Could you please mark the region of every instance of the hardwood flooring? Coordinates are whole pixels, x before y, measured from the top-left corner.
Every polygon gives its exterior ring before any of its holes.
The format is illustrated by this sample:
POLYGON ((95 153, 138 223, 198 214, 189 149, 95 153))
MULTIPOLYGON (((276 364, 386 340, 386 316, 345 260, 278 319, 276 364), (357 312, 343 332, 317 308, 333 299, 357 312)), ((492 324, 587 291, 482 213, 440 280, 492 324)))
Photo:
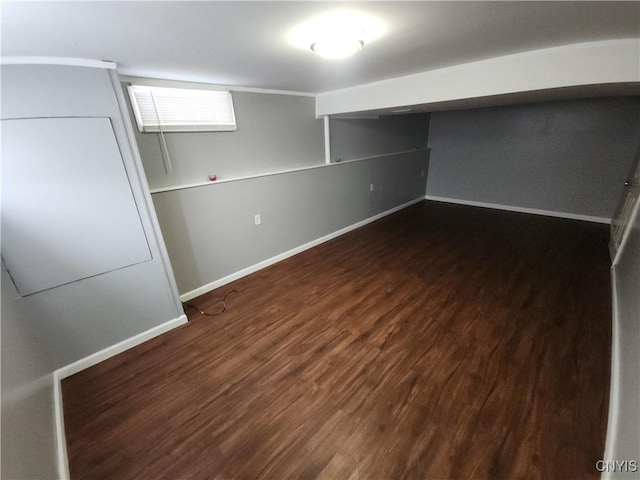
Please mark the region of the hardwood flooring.
POLYGON ((368 479, 600 478, 594 463, 603 456, 609 390, 611 310, 607 226, 574 221, 427 202, 423 202, 191 301, 203 310, 218 311, 221 298, 232 289, 224 314, 208 318, 187 307, 190 323, 62 381, 71 479, 368 479))

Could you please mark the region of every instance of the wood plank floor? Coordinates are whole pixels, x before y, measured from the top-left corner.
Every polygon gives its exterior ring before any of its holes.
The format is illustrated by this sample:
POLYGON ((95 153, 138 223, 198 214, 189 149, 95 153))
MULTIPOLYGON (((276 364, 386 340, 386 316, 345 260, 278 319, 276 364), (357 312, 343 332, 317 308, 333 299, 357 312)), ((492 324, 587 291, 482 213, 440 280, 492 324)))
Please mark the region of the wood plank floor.
POLYGON ((237 289, 227 300, 227 311, 216 317, 205 317, 187 307, 190 323, 63 381, 66 433, 72 479, 369 479, 599 478, 594 462, 602 458, 608 405, 611 322, 607 226, 460 206, 423 202, 191 301, 202 309, 218 310, 224 293, 237 289))

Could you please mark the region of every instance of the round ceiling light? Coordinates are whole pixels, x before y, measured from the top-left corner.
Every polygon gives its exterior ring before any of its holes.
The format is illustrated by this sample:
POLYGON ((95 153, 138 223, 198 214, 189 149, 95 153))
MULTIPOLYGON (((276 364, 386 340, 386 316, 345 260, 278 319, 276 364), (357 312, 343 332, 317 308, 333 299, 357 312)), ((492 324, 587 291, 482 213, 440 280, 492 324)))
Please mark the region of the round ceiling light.
POLYGON ((330 59, 340 59, 352 55, 379 38, 384 34, 386 28, 383 22, 375 17, 361 12, 340 9, 311 18, 292 29, 288 35, 289 42, 297 48, 307 51, 311 50, 320 56, 330 59))
POLYGON ((355 36, 343 35, 339 35, 335 36, 328 36, 317 41, 311 44, 311 50, 322 57, 330 59, 338 59, 345 58, 356 53, 363 48, 364 42, 355 36))

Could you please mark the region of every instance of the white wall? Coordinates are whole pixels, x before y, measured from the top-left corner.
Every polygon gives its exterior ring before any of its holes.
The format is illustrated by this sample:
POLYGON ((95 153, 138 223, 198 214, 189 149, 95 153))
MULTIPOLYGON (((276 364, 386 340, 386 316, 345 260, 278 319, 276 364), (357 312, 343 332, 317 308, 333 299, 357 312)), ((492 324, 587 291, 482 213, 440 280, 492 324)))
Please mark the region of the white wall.
MULTIPOLYGON (((57 369, 138 334, 183 315, 170 266, 164 259, 162 238, 157 238, 154 214, 144 178, 140 178, 141 168, 137 161, 128 139, 126 118, 122 116, 116 94, 121 92, 114 89, 115 73, 95 68, 31 65, 2 65, 2 118, 75 117, 110 117, 129 183, 151 253, 151 260, 57 287, 25 297, 14 295, 9 297, 26 326, 36 338, 43 352, 51 361, 52 368, 57 369)), ((75 226, 79 238, 83 235, 84 222, 79 218, 75 226)), ((95 178, 95 191, 97 196, 106 185, 101 184, 102 178, 95 178)), ((74 250, 70 248, 63 254, 73 260, 74 250)), ((78 181, 75 176, 69 175, 69 182, 78 181)), ((42 221, 57 221, 55 216, 42 221)), ((57 202, 54 195, 49 201, 57 202)))
POLYGON ((434 105, 467 99, 490 98, 527 92, 548 91, 614 84, 635 84, 636 92, 640 81, 640 38, 582 43, 525 52, 409 75, 319 94, 316 99, 316 115, 320 116, 414 105, 434 105))
POLYGON ((637 207, 627 242, 622 247, 619 258, 613 268, 612 273, 615 286, 613 293, 614 313, 613 323, 612 382, 605 460, 614 461, 636 461, 635 471, 608 471, 603 475, 603 479, 637 479, 640 474, 640 207, 637 207))
POLYGON ((621 98, 576 100, 432 113, 429 140, 431 155, 427 195, 458 200, 610 219, 632 162, 640 128, 640 97, 623 97, 621 98))
POLYGON ((28 323, 18 308, 15 290, 11 288, 12 284, 7 272, 2 270, 1 341, 1 377, 2 381, 1 410, 2 422, 0 450, 1 454, 1 464, 0 477, 4 479, 16 479, 27 478, 48 479, 57 478, 56 454, 54 428, 54 423, 52 363, 42 352, 42 347, 27 327, 28 323))

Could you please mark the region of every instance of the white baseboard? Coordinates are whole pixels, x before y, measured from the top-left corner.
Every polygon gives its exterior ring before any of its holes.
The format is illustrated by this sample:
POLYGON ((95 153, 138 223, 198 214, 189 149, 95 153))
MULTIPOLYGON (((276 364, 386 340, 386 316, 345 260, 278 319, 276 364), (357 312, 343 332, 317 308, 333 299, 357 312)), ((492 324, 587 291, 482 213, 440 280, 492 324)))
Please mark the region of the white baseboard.
POLYGON ((368 224, 393 213, 420 202, 424 199, 420 197, 413 200, 383 212, 314 240, 253 265, 185 293, 180 296, 181 301, 185 302, 255 272, 309 249, 368 224))
POLYGON ((517 207, 505 205, 465 200, 442 197, 430 195, 425 195, 424 199, 428 200, 449 203, 487 208, 531 214, 562 218, 585 221, 597 223, 610 224, 611 220, 610 218, 560 212, 545 210, 522 207, 517 207))
POLYGON ((182 314, 180 316, 127 339, 81 359, 57 370, 53 373, 61 380, 114 356, 142 343, 171 330, 188 322, 186 315, 182 314))
POLYGON ((64 424, 63 399, 62 398, 61 381, 65 378, 70 376, 114 356, 153 338, 169 331, 188 322, 185 314, 120 342, 59 369, 53 371, 54 393, 54 406, 57 452, 58 478, 65 480, 69 480, 69 471, 64 424))

